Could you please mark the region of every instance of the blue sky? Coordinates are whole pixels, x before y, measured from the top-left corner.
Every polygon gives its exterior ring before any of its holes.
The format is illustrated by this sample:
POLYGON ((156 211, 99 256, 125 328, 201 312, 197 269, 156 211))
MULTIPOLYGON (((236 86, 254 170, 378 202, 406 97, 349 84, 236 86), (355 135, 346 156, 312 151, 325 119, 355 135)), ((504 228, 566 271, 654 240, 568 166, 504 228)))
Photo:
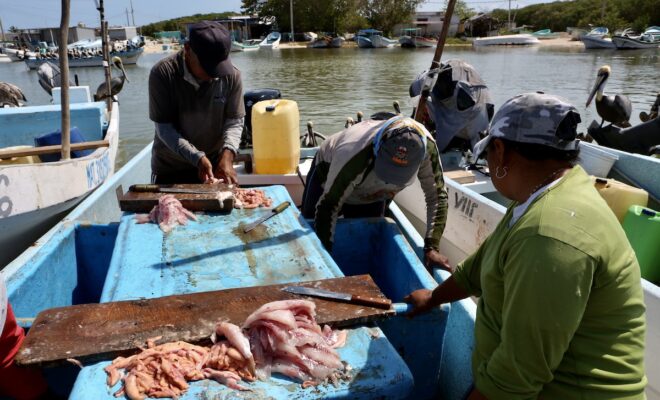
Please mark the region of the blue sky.
MULTIPOLYGON (((133 6, 136 26, 167 19, 200 13, 231 11, 240 12, 241 0, 191 0, 187 1, 175 0, 133 0, 133 6)), ((13 25, 20 28, 37 27, 52 27, 59 26, 61 1, 55 0, 0 0, 0 19, 5 29, 13 25)), ((95 7, 94 0, 71 0, 71 26, 81 22, 89 26, 97 26, 99 17, 95 7)), ((126 9, 130 9, 130 0, 104 0, 106 18, 111 25, 125 25, 127 20, 126 15, 126 9)), ((468 4, 475 9, 484 11, 494 8, 508 8, 508 0, 467 0, 468 4)), ((429 0, 419 8, 424 11, 432 11, 444 8, 444 0, 429 0)), ((511 0, 512 9, 530 4, 544 2, 544 0, 511 0)))

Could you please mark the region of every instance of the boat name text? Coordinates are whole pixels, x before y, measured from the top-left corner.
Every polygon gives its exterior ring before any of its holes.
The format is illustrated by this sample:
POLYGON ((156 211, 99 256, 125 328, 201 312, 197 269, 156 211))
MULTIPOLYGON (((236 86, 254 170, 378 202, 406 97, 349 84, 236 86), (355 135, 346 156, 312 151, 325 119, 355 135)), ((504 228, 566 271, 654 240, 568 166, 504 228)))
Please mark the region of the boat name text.
POLYGON ((86 170, 88 189, 93 188, 101 184, 108 176, 110 172, 110 162, 108 152, 106 152, 98 159, 93 160, 87 165, 86 170))
MULTIPOLYGON (((0 197, 0 218, 2 218, 10 216, 13 208, 13 203, 8 195, 0 197)), ((4 184, 5 187, 9 187, 10 182, 9 178, 5 175, 0 175, 0 184, 4 184)))
POLYGON ((455 203, 454 208, 459 210, 469 218, 472 218, 474 213, 475 209, 478 208, 478 203, 474 201, 467 196, 463 195, 459 198, 459 193, 455 191, 454 195, 455 199, 455 203))

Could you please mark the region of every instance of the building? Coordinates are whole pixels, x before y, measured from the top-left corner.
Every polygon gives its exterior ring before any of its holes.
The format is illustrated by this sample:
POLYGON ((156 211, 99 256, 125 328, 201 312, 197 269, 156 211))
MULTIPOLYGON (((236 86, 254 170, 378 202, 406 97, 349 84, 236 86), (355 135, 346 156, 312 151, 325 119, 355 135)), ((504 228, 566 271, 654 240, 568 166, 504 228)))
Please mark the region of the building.
POLYGON ((137 28, 134 26, 126 26, 122 27, 111 27, 107 29, 109 34, 110 40, 128 40, 138 35, 137 28))
POLYGON ((498 35, 498 31, 502 24, 498 19, 492 17, 492 15, 488 13, 482 13, 471 17, 465 21, 465 32, 468 36, 475 37, 481 37, 494 36, 498 35))
MULTIPOLYGON (((444 20, 444 12, 415 12, 412 23, 414 27, 421 28, 423 36, 433 36, 437 37, 440 34, 444 20)), ((453 37, 457 34, 460 18, 457 14, 453 14, 451 20, 448 33, 448 37, 453 37)))
MULTIPOLYGON (((60 31, 59 26, 55 28, 41 28, 21 29, 17 31, 20 44, 25 44, 35 46, 40 42, 45 42, 57 46, 59 45, 59 39, 60 31)), ((83 26, 76 26, 74 27, 70 27, 68 33, 68 44, 79 41, 86 40, 92 41, 96 39, 96 29, 83 26)))

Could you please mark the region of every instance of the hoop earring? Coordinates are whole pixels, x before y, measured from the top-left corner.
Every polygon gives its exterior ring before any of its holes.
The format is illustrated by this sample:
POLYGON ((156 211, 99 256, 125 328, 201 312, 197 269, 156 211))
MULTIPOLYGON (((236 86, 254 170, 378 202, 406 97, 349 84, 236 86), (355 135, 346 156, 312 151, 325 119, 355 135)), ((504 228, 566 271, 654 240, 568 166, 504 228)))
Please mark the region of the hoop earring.
POLYGON ((503 167, 502 169, 504 174, 500 175, 500 169, 499 165, 496 169, 495 173, 495 177, 498 179, 502 179, 507 176, 508 172, 508 168, 507 167, 503 167))

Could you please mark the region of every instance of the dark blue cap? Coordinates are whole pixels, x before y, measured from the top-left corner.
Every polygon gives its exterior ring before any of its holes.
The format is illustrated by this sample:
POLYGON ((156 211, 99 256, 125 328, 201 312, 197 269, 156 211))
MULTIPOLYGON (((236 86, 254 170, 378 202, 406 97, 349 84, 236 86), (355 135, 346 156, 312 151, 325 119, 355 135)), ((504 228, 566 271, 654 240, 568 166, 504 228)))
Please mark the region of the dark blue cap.
POLYGON ((215 78, 231 74, 233 69, 229 56, 232 41, 230 33, 222 24, 212 21, 201 21, 190 26, 189 31, 189 37, 188 41, 191 48, 197 57, 204 71, 210 76, 215 78))

